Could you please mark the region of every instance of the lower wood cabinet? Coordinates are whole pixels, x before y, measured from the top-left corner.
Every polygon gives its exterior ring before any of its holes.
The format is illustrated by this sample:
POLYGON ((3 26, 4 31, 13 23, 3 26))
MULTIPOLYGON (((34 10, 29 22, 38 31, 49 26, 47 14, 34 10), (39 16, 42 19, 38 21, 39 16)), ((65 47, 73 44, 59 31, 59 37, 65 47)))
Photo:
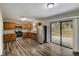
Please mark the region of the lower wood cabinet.
POLYGON ((33 33, 33 35, 32 39, 37 40, 37 33, 33 33))
POLYGON ((34 35, 30 32, 23 32, 23 39, 28 38, 32 38, 33 36, 34 35))
POLYGON ((16 41, 16 34, 4 34, 3 37, 3 41, 6 42, 12 41, 16 41))

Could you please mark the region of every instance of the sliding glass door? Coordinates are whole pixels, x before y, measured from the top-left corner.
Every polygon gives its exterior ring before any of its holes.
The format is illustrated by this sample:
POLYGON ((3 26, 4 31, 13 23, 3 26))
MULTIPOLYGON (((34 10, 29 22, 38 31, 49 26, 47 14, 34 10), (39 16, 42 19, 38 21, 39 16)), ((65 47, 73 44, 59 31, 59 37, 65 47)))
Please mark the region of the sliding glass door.
POLYGON ((60 23, 59 22, 55 22, 51 24, 51 38, 53 39, 50 41, 58 44, 60 44, 60 23))
POLYGON ((62 23, 62 45, 68 47, 73 48, 73 30, 72 21, 65 21, 63 22, 62 23))
POLYGON ((73 48, 73 30, 72 21, 62 21, 58 22, 55 22, 51 23, 51 42, 53 42, 60 45, 71 48, 73 48))

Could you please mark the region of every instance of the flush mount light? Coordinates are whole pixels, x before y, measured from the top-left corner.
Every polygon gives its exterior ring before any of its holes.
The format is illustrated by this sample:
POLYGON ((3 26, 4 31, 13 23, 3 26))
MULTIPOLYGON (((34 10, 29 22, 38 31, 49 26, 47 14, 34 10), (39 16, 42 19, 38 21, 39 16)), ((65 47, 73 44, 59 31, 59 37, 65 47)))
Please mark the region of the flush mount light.
POLYGON ((23 16, 21 16, 21 20, 24 21, 27 19, 23 16))
POLYGON ((27 19, 25 18, 20 19, 23 21, 24 21, 27 19))
POLYGON ((21 16, 21 19, 19 20, 24 21, 33 22, 35 20, 24 17, 26 16, 21 16))
POLYGON ((55 4, 53 3, 48 3, 47 6, 47 8, 53 8, 55 4))

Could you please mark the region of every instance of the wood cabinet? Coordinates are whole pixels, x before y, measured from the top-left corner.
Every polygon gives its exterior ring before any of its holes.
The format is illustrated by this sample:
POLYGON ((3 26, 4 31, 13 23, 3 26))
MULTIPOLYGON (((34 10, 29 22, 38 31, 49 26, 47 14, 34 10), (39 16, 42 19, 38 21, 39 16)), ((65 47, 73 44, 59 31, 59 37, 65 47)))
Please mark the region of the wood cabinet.
POLYGON ((27 24, 23 23, 22 25, 22 29, 27 29, 27 24))
POLYGON ((33 25, 29 23, 28 24, 24 23, 22 25, 22 29, 32 29, 33 27, 33 25))
POLYGON ((28 38, 32 38, 33 36, 34 35, 30 32, 23 32, 23 39, 28 38))
POLYGON ((25 39, 27 35, 26 36, 26 32, 23 32, 22 35, 23 39, 25 39))
POLYGON ((14 22, 4 22, 4 30, 15 29, 16 25, 14 22))
POLYGON ((27 34, 27 38, 32 38, 33 36, 34 35, 30 32, 25 33, 27 34))
POLYGON ((3 37, 3 41, 5 42, 16 41, 16 34, 4 34, 3 37))
POLYGON ((32 39, 37 40, 37 33, 33 33, 33 35, 32 39))
POLYGON ((33 25, 32 24, 28 24, 28 29, 32 29, 33 27, 33 25))

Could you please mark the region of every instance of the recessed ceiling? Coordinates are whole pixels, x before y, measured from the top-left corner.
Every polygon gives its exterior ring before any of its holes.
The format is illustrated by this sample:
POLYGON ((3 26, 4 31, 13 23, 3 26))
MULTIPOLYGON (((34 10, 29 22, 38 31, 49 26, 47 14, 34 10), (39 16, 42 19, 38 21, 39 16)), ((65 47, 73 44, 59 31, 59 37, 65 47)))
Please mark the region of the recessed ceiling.
POLYGON ((79 8, 79 4, 77 3, 59 3, 55 4, 55 6, 54 7, 50 9, 46 8, 47 3, 0 3, 0 9, 1 7, 3 17, 7 19, 8 18, 18 19, 22 17, 20 16, 25 16, 27 18, 42 18, 52 16, 66 12, 78 9, 79 8))

